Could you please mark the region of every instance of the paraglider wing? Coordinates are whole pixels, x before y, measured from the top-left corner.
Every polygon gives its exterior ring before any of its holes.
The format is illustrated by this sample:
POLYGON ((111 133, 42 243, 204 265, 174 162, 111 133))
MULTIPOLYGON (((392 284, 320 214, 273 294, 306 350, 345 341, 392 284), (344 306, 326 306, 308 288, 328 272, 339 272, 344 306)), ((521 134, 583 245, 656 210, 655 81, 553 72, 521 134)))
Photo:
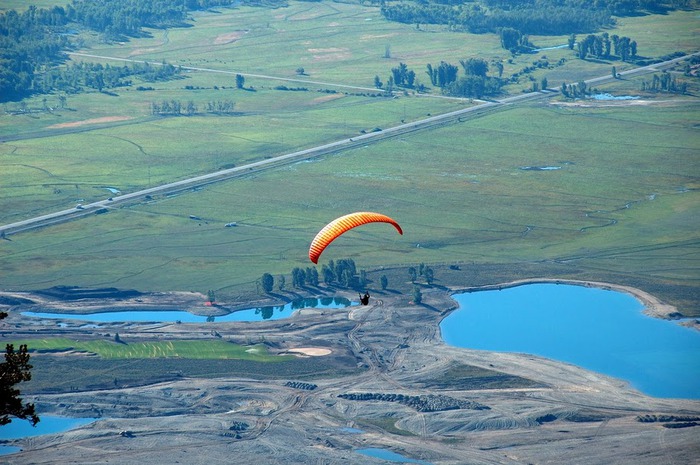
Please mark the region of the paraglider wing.
POLYGON ((312 242, 309 251, 309 257, 312 262, 316 264, 323 250, 335 239, 347 231, 358 226, 374 222, 382 222, 392 224, 400 234, 404 234, 399 224, 391 218, 382 214, 370 212, 356 212, 337 218, 324 227, 316 236, 312 242))

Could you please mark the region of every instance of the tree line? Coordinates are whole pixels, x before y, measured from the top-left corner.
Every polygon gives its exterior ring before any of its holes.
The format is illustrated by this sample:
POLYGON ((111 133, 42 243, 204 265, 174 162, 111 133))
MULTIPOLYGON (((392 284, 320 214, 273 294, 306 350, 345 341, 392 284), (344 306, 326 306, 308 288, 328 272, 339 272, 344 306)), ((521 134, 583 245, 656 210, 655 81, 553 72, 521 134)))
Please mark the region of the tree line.
MULTIPOLYGON (((425 71, 432 86, 439 87, 444 94, 454 96, 472 98, 479 98, 489 95, 499 94, 502 84, 501 78, 488 76, 489 66, 487 62, 480 58, 471 58, 459 61, 464 75, 459 77, 460 68, 456 65, 443 61, 436 65, 428 63, 425 71)), ((394 86, 409 88, 415 88, 419 91, 425 90, 425 86, 417 84, 416 73, 404 63, 400 63, 398 67, 392 68, 386 87, 387 92, 393 91, 394 86)), ((375 76, 375 86, 381 89, 384 85, 378 76, 375 76)), ((501 67, 498 74, 502 73, 501 67)))
POLYGON ((203 110, 191 100, 184 103, 177 100, 165 100, 158 102, 151 102, 151 114, 161 116, 192 116, 201 112, 213 114, 234 114, 235 102, 228 100, 219 100, 206 102, 203 107, 203 110))
MULTIPOLYGON (((219 6, 231 6, 243 3, 256 3, 252 0, 237 1, 231 0, 123 0, 119 1, 99 0, 73 0, 64 7, 39 8, 32 6, 21 12, 10 10, 0 13, 0 101, 18 100, 36 93, 47 93, 54 89, 51 85, 67 85, 70 80, 59 79, 63 71, 56 69, 68 59, 65 51, 81 47, 80 38, 75 31, 90 30, 100 32, 105 40, 124 40, 129 37, 144 36, 143 27, 163 28, 183 24, 187 19, 187 12, 219 6)), ((83 69, 87 74, 81 80, 90 83, 87 87, 100 86, 100 81, 113 84, 121 71, 116 67, 108 72, 83 69)))
POLYGON ((600 35, 589 34, 584 39, 577 41, 575 35, 570 36, 568 42, 569 48, 573 50, 575 43, 577 48, 577 56, 582 59, 586 59, 587 55, 608 59, 614 56, 618 56, 623 62, 637 57, 637 42, 625 36, 620 37, 614 33, 611 37, 606 31, 600 35))
MULTIPOLYGON (((331 260, 328 264, 323 264, 320 274, 317 267, 305 267, 307 268, 296 267, 291 270, 292 283, 292 287, 299 289, 309 286, 317 287, 322 280, 325 285, 349 288, 357 290, 361 290, 365 289, 368 282, 367 276, 364 270, 358 270, 356 265, 353 259, 347 258, 335 261, 331 260)), ((266 293, 272 292, 275 288, 276 283, 278 291, 284 291, 287 285, 285 275, 281 275, 276 279, 269 273, 264 273, 261 277, 258 283, 262 291, 266 293)), ((389 282, 384 275, 381 280, 383 290, 389 282)))
POLYGON ((643 80, 640 86, 640 91, 657 92, 664 92, 686 94, 688 83, 684 81, 678 81, 675 76, 665 71, 660 76, 656 74, 652 76, 651 81, 643 80))
POLYGON ((137 77, 143 81, 152 82, 169 80, 181 75, 183 69, 164 62, 158 65, 153 65, 149 63, 133 63, 129 65, 117 66, 103 65, 98 63, 78 62, 63 67, 50 69, 43 73, 35 80, 34 89, 39 93, 48 93, 54 91, 60 91, 68 93, 77 93, 82 91, 87 87, 101 92, 107 89, 129 86, 133 83, 132 78, 137 77))
MULTIPOLYGON (((369 281, 364 270, 358 270, 354 260, 347 259, 332 260, 322 266, 320 275, 316 267, 309 267, 305 268, 297 267, 293 268, 291 272, 293 288, 300 289, 308 286, 317 287, 322 279, 326 286, 335 286, 362 291, 366 290, 369 281)), ((429 287, 436 281, 433 269, 422 262, 418 267, 408 267, 408 277, 413 286, 411 293, 412 301, 416 304, 422 303, 422 293, 417 282, 421 277, 429 287)), ((269 273, 264 273, 257 282, 260 290, 267 294, 271 293, 276 288, 281 292, 286 291, 286 279, 284 275, 278 276, 277 280, 269 273)), ((389 283, 388 278, 384 273, 380 278, 380 285, 382 290, 386 290, 389 283)), ((210 291, 210 301, 214 301, 213 291, 210 291)))
POLYGON ((381 13, 388 20, 411 24, 438 24, 447 25, 454 30, 465 30, 473 33, 496 32, 502 28, 514 28, 526 34, 555 35, 595 31, 614 24, 613 15, 622 16, 641 14, 647 12, 660 13, 697 4, 697 0, 668 0, 664 1, 642 0, 598 0, 594 2, 587 0, 410 0, 402 0, 397 2, 382 2, 381 13))

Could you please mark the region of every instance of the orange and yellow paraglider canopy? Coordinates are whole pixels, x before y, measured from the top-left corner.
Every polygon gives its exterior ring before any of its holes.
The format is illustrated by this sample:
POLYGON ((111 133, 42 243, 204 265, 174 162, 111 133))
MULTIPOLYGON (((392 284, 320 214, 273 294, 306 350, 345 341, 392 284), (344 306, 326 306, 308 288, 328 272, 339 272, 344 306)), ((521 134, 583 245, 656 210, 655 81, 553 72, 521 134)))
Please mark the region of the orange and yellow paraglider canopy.
POLYGON ((323 250, 335 239, 347 231, 358 226, 374 222, 382 222, 392 224, 400 234, 403 234, 401 227, 395 220, 383 214, 371 212, 356 212, 339 217, 322 228, 311 243, 309 251, 309 257, 312 262, 316 264, 323 250))

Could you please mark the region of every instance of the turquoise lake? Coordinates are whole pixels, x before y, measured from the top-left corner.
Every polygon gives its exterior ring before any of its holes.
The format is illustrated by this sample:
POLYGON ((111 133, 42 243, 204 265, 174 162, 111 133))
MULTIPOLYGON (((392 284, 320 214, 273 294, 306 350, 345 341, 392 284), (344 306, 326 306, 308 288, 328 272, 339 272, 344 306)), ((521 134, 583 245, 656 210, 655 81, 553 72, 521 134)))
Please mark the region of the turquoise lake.
POLYGON ((194 314, 184 311, 175 310, 169 311, 135 311, 101 312, 86 314, 72 314, 33 312, 22 312, 22 315, 31 317, 87 321, 99 323, 118 322, 173 322, 189 323, 216 322, 249 321, 275 320, 289 317, 297 310, 307 308, 330 309, 347 307, 355 304, 348 299, 340 297, 329 297, 327 298, 313 298, 299 299, 280 306, 268 306, 248 309, 234 312, 223 316, 209 317, 194 314))
POLYGON ((442 321, 440 327, 445 343, 460 347, 490 351, 526 353, 571 363, 584 368, 628 381, 635 388, 644 393, 655 397, 700 399, 700 332, 673 322, 650 317, 643 314, 644 307, 636 298, 621 292, 572 285, 550 284, 532 284, 499 290, 457 294, 453 296, 460 307, 442 321))

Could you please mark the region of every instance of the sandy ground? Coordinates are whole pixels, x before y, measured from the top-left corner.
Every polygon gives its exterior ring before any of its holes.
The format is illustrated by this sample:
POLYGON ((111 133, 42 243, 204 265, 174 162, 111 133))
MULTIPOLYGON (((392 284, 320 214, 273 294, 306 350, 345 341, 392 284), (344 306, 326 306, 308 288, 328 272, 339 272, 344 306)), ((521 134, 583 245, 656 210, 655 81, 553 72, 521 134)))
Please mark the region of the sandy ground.
POLYGON ((296 353, 302 354, 308 356, 323 356, 331 354, 333 352, 329 349, 319 348, 294 348, 286 350, 287 352, 296 353))
POLYGON ((66 128, 78 127, 91 124, 96 124, 123 121, 129 120, 134 118, 127 116, 110 116, 108 117, 102 117, 79 121, 63 123, 55 124, 47 127, 51 129, 66 128))
MULTIPOLYGON (((70 416, 98 416, 98 421, 65 433, 8 442, 23 448, 23 452, 0 457, 0 461, 13 464, 99 463, 140 464, 144 462, 204 464, 220 463, 295 464, 378 464, 384 462, 356 453, 357 448, 381 447, 434 465, 560 463, 657 465, 661 463, 700 464, 700 421, 700 401, 651 398, 629 387, 625 382, 567 364, 525 354, 500 353, 454 348, 441 342, 439 322, 457 306, 447 290, 425 289, 423 305, 410 305, 407 295, 387 294, 374 298, 371 305, 334 310, 306 309, 283 321, 216 323, 216 331, 235 341, 264 341, 274 353, 301 353, 309 363, 319 360, 355 365, 354 374, 327 371, 300 380, 288 373, 257 380, 253 372, 215 378, 183 378, 153 384, 39 394, 31 398, 42 412, 70 416)), ((119 310, 138 304, 138 308, 169 307, 180 299, 180 308, 220 313, 221 308, 203 306, 204 296, 194 293, 151 294, 123 300, 61 302, 26 293, 3 293, 0 297, 26 300, 5 306, 11 316, 0 324, 5 338, 14 334, 90 338, 96 330, 72 325, 63 329, 39 319, 28 322, 18 311, 40 308, 75 310, 109 306, 119 310)), ((116 328, 124 339, 196 338, 213 337, 207 324, 152 325, 128 324, 116 328)), ((674 311, 653 297, 635 289, 614 287, 642 300, 653 315, 664 316, 674 311)), ((602 283, 585 283, 592 286, 611 287, 602 283)))
POLYGON ((214 41, 214 45, 221 45, 231 43, 236 41, 243 37, 248 31, 235 31, 230 33, 222 34, 216 37, 214 41))

